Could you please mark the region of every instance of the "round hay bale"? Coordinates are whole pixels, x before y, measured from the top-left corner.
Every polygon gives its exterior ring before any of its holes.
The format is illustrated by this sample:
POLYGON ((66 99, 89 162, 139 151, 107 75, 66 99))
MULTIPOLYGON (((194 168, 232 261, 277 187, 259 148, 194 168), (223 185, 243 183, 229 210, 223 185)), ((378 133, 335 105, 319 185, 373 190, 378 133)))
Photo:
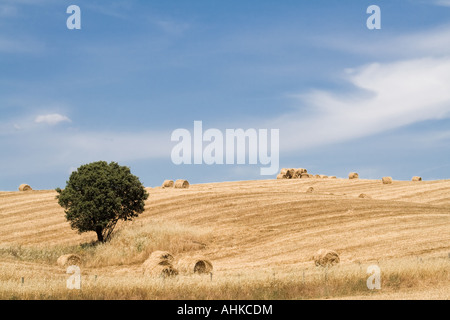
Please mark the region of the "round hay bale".
POLYGON ((75 254, 67 254, 60 256, 57 260, 57 265, 59 265, 61 267, 67 267, 72 265, 76 265, 79 266, 82 262, 82 261, 81 257, 75 254))
POLYGON ((177 275, 178 271, 173 267, 172 263, 174 260, 173 255, 166 251, 153 251, 149 256, 142 265, 144 275, 158 276, 167 277, 177 275))
POLYGON ((294 178, 298 179, 301 178, 301 175, 307 173, 307 170, 303 168, 297 168, 296 170, 295 168, 294 175, 293 179, 294 178))
POLYGON ((320 178, 322 177, 318 174, 314 175, 314 178, 320 178))
POLYGON ((213 267, 212 263, 208 260, 203 258, 183 258, 185 259, 181 259, 177 262, 176 266, 180 272, 182 272, 186 274, 207 274, 213 271, 213 267))
POLYGON ((277 175, 277 179, 287 179, 286 175, 280 173, 280 174, 277 175))
POLYGON ((19 191, 30 191, 33 189, 27 184, 21 184, 19 187, 19 191))
POLYGON ((335 176, 331 176, 328 178, 333 179, 337 179, 337 177, 335 176))
POLYGON ((340 261, 339 255, 335 251, 327 249, 320 249, 313 257, 314 262, 316 266, 320 266, 324 267, 328 266, 332 266, 339 263, 340 261))
POLYGON ((190 187, 188 186, 190 186, 188 181, 186 180, 179 179, 178 181, 177 179, 174 185, 175 188, 179 188, 186 189, 190 187))
POLYGON ((310 178, 310 175, 307 173, 302 173, 300 177, 301 179, 310 178))
POLYGON ((349 179, 359 179, 359 174, 355 172, 351 172, 350 174, 349 172, 349 179))
POLYGON ((368 194, 361 193, 359 196, 359 198, 371 199, 371 196, 367 195, 368 194))
POLYGON ((319 177, 323 179, 327 179, 329 177, 326 175, 320 175, 319 177))
POLYGON ((385 184, 392 184, 393 181, 391 177, 383 177, 382 179, 382 183, 385 184))
POLYGON ((289 172, 290 179, 294 178, 295 173, 295 169, 291 168, 290 168, 288 172, 289 172))
POLYGON ((422 181, 422 178, 418 176, 414 176, 412 179, 412 181, 422 181))
POLYGON ((313 187, 309 187, 306 191, 306 193, 313 193, 314 192, 314 188, 313 187))
POLYGON ((170 188, 174 186, 174 181, 172 180, 165 180, 162 185, 162 188, 170 188))
POLYGON ((291 179, 294 175, 295 171, 294 169, 286 168, 282 168, 280 172, 280 174, 281 174, 285 175, 287 179, 291 179))

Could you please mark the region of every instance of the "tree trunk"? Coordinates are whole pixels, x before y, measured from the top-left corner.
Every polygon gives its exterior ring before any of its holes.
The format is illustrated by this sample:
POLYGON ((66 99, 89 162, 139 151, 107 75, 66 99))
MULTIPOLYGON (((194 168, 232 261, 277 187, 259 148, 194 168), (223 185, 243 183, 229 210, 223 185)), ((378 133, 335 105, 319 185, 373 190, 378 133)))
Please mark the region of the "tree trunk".
POLYGON ((103 234, 102 233, 103 229, 101 227, 97 226, 95 231, 96 231, 99 243, 100 242, 104 242, 103 234))

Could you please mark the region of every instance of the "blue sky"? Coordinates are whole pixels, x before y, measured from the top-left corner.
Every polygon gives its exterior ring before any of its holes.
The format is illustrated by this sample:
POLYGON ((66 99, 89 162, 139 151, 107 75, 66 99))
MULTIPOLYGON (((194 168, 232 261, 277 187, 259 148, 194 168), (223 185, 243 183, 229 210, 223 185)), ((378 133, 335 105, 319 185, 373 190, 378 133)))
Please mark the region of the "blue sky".
POLYGON ((428 179, 450 179, 450 0, 345 1, 180 0, 172 1, 0 0, 0 190, 16 190, 21 183, 27 183, 37 190, 63 187, 71 171, 83 164, 98 160, 115 161, 130 167, 146 186, 158 186, 165 179, 187 178, 191 183, 274 178, 259 175, 259 165, 173 165, 170 156, 174 143, 170 141, 171 132, 179 127, 192 130, 194 120, 202 120, 204 128, 280 129, 280 167, 307 167, 311 172, 346 177, 349 171, 358 171, 362 178, 378 178, 389 175, 395 179, 408 180, 416 174, 428 179), (66 8, 73 3, 81 8, 81 30, 68 30, 66 8), (368 30, 366 8, 374 3, 381 8, 381 30, 368 30))

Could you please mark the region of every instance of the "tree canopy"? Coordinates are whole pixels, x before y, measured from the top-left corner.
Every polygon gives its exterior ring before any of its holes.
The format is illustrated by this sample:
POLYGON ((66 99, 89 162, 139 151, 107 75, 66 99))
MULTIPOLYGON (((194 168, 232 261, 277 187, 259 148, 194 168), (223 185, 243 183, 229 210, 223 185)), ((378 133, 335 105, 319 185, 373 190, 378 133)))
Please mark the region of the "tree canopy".
POLYGON ((92 231, 96 232, 98 241, 104 242, 109 240, 116 225, 119 220, 131 220, 144 211, 145 201, 149 195, 140 181, 139 178, 131 173, 129 168, 125 166, 121 166, 115 162, 108 163, 104 161, 99 161, 83 165, 71 174, 64 189, 57 188, 58 195, 57 196, 58 203, 65 209, 66 218, 70 223, 72 229, 76 229, 80 233, 92 231))

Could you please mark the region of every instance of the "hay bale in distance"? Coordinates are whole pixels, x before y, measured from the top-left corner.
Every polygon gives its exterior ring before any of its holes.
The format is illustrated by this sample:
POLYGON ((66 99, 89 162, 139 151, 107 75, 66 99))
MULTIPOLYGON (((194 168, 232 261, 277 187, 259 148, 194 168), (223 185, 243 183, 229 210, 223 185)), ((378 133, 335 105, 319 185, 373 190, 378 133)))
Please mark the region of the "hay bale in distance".
POLYGON ((359 196, 359 198, 367 199, 371 199, 371 196, 367 195, 368 194, 361 193, 359 196))
POLYGON ((82 262, 82 261, 81 257, 75 254, 67 254, 60 256, 57 260, 57 265, 59 265, 61 267, 67 267, 72 265, 76 265, 79 266, 82 262))
POLYGON ((277 175, 277 179, 287 179, 286 175, 280 173, 280 174, 277 175))
POLYGON ((335 176, 331 176, 328 178, 333 179, 337 179, 337 177, 335 176))
POLYGON ((174 181, 172 180, 165 180, 162 185, 163 188, 170 188, 174 186, 174 181))
POLYGON ((339 263, 340 261, 339 255, 335 251, 327 249, 320 249, 313 257, 316 266, 320 266, 324 267, 328 266, 332 266, 339 263))
POLYGON ((208 260, 204 258, 191 257, 189 258, 185 258, 181 259, 177 262, 176 266, 179 271, 184 273, 187 274, 207 274, 213 271, 213 267, 212 263, 208 260))
POLYGON ((349 179, 359 179, 359 174, 355 172, 351 172, 350 174, 349 172, 349 179))
POLYGON ((313 193, 314 192, 314 188, 313 187, 309 187, 306 191, 306 193, 313 193))
POLYGON ((310 178, 310 174, 306 173, 302 173, 300 177, 301 179, 310 178))
POLYGON ((189 182, 186 180, 179 179, 178 181, 177 179, 174 185, 175 188, 178 188, 185 189, 189 188, 189 182))
POLYGON ((383 184, 392 184, 393 181, 391 177, 383 177, 382 180, 383 184))
POLYGON ((173 255, 166 251, 155 251, 150 254, 147 260, 146 259, 142 265, 142 267, 145 275, 155 276, 160 277, 169 277, 174 276, 178 274, 178 270, 173 267, 172 263, 174 260, 173 255))
POLYGON ((314 175, 314 178, 321 178, 319 174, 315 174, 317 175, 314 175))
POLYGON ((307 173, 307 170, 303 168, 298 168, 294 170, 294 174, 293 178, 297 179, 301 178, 301 175, 307 173))
POLYGON ((19 187, 19 191, 30 191, 33 189, 27 184, 21 184, 19 187))
POLYGON ((294 175, 295 171, 294 169, 286 168, 282 168, 280 172, 280 174, 281 174, 285 175, 287 179, 291 179, 294 175))
POLYGON ((422 181, 422 178, 418 176, 414 176, 412 179, 412 181, 422 181))
POLYGON ((290 179, 294 178, 295 173, 295 169, 291 168, 289 169, 288 170, 289 173, 290 179))
POLYGON ((329 177, 326 175, 319 175, 319 177, 323 179, 327 179, 329 177))

